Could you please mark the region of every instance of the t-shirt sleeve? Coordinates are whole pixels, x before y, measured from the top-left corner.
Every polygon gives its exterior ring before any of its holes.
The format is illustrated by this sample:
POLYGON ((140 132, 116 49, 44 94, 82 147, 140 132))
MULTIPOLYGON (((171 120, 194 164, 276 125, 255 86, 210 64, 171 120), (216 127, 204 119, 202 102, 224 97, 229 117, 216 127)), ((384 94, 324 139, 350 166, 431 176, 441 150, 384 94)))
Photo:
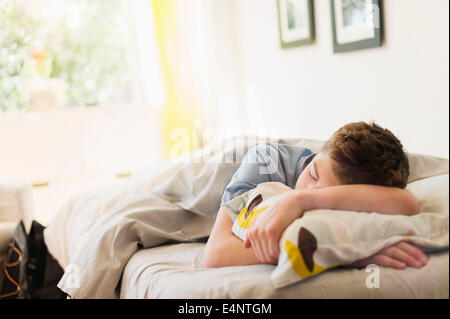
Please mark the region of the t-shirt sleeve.
POLYGON ((227 210, 230 217, 233 221, 234 222, 238 216, 241 211, 246 207, 246 204, 253 189, 248 191, 247 191, 235 197, 229 201, 223 204, 227 210))
POLYGON ((249 149, 242 160, 241 164, 232 177, 229 183, 226 187, 222 196, 221 206, 245 192, 254 188, 259 184, 265 182, 277 181, 284 183, 283 176, 279 176, 279 165, 278 161, 279 157, 278 148, 269 143, 263 143, 249 149))

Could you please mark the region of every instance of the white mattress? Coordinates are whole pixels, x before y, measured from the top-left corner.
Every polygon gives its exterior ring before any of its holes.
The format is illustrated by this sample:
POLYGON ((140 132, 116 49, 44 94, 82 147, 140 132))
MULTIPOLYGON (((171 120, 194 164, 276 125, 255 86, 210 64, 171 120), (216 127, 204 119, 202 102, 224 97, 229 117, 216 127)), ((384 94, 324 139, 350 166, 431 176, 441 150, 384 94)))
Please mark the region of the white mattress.
POLYGON ((398 270, 387 268, 380 268, 380 288, 366 288, 366 279, 371 274, 362 269, 337 268, 281 289, 274 289, 270 279, 270 275, 275 266, 269 265, 235 266, 209 269, 202 267, 201 262, 205 243, 183 243, 166 245, 138 251, 129 261, 122 276, 120 298, 127 298, 250 298, 433 298, 449 298, 449 256, 448 251, 430 254, 428 263, 420 269, 408 268, 404 270, 398 270))

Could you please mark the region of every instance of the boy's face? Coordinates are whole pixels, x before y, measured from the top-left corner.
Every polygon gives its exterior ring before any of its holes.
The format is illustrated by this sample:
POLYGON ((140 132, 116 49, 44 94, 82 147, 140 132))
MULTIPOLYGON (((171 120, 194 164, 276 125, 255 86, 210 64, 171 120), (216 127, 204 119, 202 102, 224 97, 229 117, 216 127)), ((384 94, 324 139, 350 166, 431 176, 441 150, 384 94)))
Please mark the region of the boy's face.
POLYGON ((340 185, 332 170, 332 161, 327 152, 321 151, 316 155, 313 159, 305 168, 300 175, 296 183, 295 189, 312 189, 340 185))

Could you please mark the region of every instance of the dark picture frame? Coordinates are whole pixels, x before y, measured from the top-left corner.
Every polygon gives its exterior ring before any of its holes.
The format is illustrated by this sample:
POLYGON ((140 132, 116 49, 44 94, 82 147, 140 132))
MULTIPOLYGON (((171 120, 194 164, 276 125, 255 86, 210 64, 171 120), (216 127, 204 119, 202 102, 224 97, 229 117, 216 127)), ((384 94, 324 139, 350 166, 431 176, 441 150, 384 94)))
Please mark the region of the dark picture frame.
POLYGON ((382 0, 330 0, 332 22, 333 42, 333 49, 334 53, 339 53, 378 47, 382 45, 383 24, 382 19, 382 0))
POLYGON ((281 48, 289 48, 312 44, 315 40, 314 11, 313 4, 313 0, 276 0, 277 2, 278 13, 279 33, 280 44, 281 48))

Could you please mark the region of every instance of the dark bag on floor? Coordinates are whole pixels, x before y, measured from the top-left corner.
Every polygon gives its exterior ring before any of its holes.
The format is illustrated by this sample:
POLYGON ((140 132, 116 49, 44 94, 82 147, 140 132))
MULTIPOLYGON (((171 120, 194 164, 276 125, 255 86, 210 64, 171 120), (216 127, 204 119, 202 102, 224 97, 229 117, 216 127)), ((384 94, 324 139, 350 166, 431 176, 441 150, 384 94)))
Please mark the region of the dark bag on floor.
POLYGON ((33 220, 29 235, 27 235, 22 220, 17 227, 10 242, 5 260, 1 266, 0 273, 0 298, 19 299, 65 299, 67 295, 56 286, 64 272, 55 259, 49 253, 45 244, 43 233, 45 227, 33 220))

